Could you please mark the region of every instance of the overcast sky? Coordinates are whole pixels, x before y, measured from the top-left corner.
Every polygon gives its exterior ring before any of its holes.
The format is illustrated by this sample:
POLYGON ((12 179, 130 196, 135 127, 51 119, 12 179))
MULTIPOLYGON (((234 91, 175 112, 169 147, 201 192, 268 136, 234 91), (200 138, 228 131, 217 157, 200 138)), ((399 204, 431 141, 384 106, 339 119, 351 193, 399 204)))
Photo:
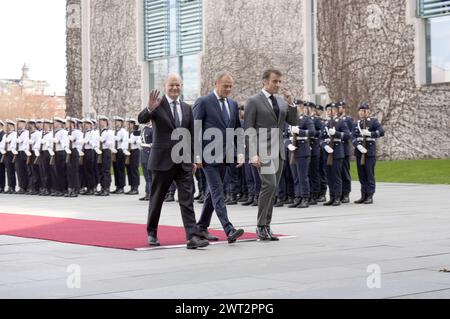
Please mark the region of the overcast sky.
POLYGON ((48 93, 64 94, 65 88, 65 0, 0 0, 0 79, 15 79, 20 78, 22 65, 26 62, 30 67, 30 78, 36 80, 46 80, 51 86, 48 93))

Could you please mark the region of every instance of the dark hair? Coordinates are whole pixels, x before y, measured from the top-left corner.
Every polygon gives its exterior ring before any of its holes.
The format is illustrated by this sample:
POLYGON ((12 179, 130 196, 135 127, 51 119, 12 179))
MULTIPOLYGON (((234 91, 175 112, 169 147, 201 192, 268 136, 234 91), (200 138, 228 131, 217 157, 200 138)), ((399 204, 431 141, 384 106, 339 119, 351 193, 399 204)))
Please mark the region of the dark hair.
POLYGON ((274 74, 278 76, 282 76, 282 75, 281 71, 280 71, 276 69, 268 69, 264 71, 262 77, 263 80, 268 80, 270 78, 271 74, 274 74))

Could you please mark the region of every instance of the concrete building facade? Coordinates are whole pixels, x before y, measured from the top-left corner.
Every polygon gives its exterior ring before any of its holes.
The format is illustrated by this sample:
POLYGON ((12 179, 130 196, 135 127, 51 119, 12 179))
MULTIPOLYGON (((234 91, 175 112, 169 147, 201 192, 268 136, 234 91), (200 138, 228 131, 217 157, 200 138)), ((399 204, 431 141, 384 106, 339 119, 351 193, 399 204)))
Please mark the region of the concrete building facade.
POLYGON ((446 1, 414 0, 389 1, 385 0, 344 0, 340 1, 322 0, 233 0, 67 0, 67 51, 68 67, 67 96, 68 112, 81 116, 93 116, 97 114, 135 116, 146 103, 149 90, 154 87, 161 88, 163 78, 169 71, 182 74, 185 86, 185 100, 192 102, 200 95, 211 91, 215 72, 225 69, 231 71, 237 79, 233 96, 242 103, 261 88, 261 73, 265 68, 274 67, 285 73, 284 84, 296 97, 324 104, 331 100, 346 99, 354 115, 358 103, 369 102, 372 106, 374 115, 379 118, 387 130, 387 136, 380 142, 380 157, 387 159, 441 158, 450 157, 450 111, 448 106, 450 98, 450 40, 450 8, 446 1))

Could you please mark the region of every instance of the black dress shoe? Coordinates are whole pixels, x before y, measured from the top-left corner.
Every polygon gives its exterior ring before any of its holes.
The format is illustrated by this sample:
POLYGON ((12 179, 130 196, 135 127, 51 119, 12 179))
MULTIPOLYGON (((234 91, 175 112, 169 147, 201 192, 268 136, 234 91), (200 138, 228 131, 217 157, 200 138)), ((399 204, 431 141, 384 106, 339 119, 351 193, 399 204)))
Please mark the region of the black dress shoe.
POLYGON ((285 205, 289 205, 294 203, 294 198, 292 197, 288 197, 286 201, 285 200, 285 205))
POLYGON ((174 194, 169 194, 166 199, 165 202, 175 202, 174 194))
POLYGON ((118 195, 123 194, 125 193, 123 188, 119 188, 117 189, 113 192, 111 193, 118 195))
POLYGON ((244 206, 248 206, 252 205, 254 201, 254 197, 253 196, 249 196, 247 201, 242 203, 241 205, 244 206))
POLYGON ((317 193, 313 193, 310 198, 308 204, 311 206, 317 205, 318 204, 317 199, 317 193))
POLYGON ((219 241, 219 238, 210 234, 208 231, 203 231, 199 233, 200 237, 209 241, 219 241))
POLYGON ((259 203, 259 198, 255 197, 253 202, 251 206, 254 207, 258 207, 259 203))
POLYGON ((149 201, 150 199, 150 198, 149 194, 146 194, 146 195, 138 200, 143 201, 149 201))
POLYGON ((0 194, 5 193, 4 188, 0 188, 0 194))
POLYGON ((27 194, 25 193, 27 192, 23 189, 21 187, 17 193, 16 191, 16 194, 21 195, 27 194))
POLYGON ((138 190, 133 188, 134 189, 131 189, 128 193, 127 191, 126 195, 138 195, 139 193, 139 191, 138 190))
POLYGON ((309 208, 309 200, 305 198, 303 199, 302 200, 297 207, 298 208, 304 209, 305 208, 309 208))
POLYGON ((226 205, 230 206, 237 205, 238 203, 238 201, 236 195, 231 195, 225 203, 226 205))
POLYGON ((235 243, 237 239, 243 235, 244 234, 244 230, 242 229, 237 229, 239 230, 233 229, 228 235, 228 243, 235 243))
POLYGON ((9 188, 7 192, 7 194, 16 194, 16 192, 14 188, 9 188))
POLYGON ((301 203, 301 199, 300 198, 296 198, 292 204, 287 207, 290 208, 297 208, 300 203, 301 203))
POLYGON ((160 242, 158 241, 157 237, 152 236, 148 235, 148 242, 149 246, 156 246, 154 247, 160 246, 160 242))
POLYGON ((363 193, 362 192, 361 197, 359 200, 355 201, 354 200, 354 204, 364 204, 365 200, 366 202, 367 194, 363 193))
POLYGON ((187 243, 187 249, 194 249, 207 247, 209 245, 209 241, 205 239, 203 239, 197 236, 193 236, 187 243))
POLYGON ((43 189, 41 193, 40 192, 39 196, 43 196, 47 197, 45 196, 50 196, 50 192, 46 189, 43 189))
POLYGON ((86 193, 82 194, 82 195, 87 196, 91 196, 95 195, 95 193, 93 189, 88 189, 86 193))
POLYGON ((278 198, 277 197, 276 203, 275 201, 274 207, 279 208, 279 207, 283 207, 286 202, 286 199, 278 198))
POLYGON ((266 227, 266 232, 270 239, 270 241, 279 241, 279 238, 273 235, 272 230, 271 232, 270 226, 266 226, 265 229, 266 227))
POLYGON ((342 196, 341 201, 342 204, 346 204, 350 203, 350 199, 348 194, 346 194, 342 196))
POLYGON ((364 204, 369 205, 374 203, 373 199, 373 195, 368 195, 365 201, 364 200, 364 204))
POLYGON ((324 194, 320 194, 317 199, 317 202, 320 203, 326 202, 326 196, 324 194))
POLYGON ((264 241, 268 241, 270 240, 270 236, 269 236, 265 227, 263 226, 258 226, 256 230, 256 234, 259 240, 264 241))
POLYGON ((88 192, 87 188, 82 188, 84 189, 80 190, 79 194, 82 195, 86 195, 87 191, 88 192))
POLYGON ((59 192, 57 191, 54 196, 55 197, 64 197, 64 193, 63 192, 59 192))
POLYGON ((341 206, 341 201, 336 199, 332 204, 333 207, 341 206))
POLYGON ((247 194, 244 194, 239 198, 238 203, 243 203, 247 202, 249 197, 248 196, 247 194))
POLYGON ((329 198, 331 199, 327 202, 322 205, 324 206, 332 206, 335 201, 334 198, 329 198))

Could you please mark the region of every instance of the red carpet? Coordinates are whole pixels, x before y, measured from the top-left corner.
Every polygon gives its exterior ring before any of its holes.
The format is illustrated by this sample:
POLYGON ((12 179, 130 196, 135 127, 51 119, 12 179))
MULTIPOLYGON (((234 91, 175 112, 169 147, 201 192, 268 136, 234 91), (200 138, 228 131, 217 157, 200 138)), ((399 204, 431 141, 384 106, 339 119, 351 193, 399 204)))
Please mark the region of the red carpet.
MULTIPOLYGON (((66 243, 120 249, 132 250, 142 248, 150 248, 147 244, 146 225, 125 223, 73 219, 37 216, 28 215, 6 214, 0 213, 0 235, 5 235, 28 238, 40 239, 66 243)), ((158 233, 158 238, 163 246, 169 246, 182 245, 186 244, 185 232, 183 227, 165 226, 159 226, 158 233)), ((220 238, 221 241, 226 241, 226 234, 222 231, 215 231, 211 230, 210 233, 220 238)), ((255 233, 246 233, 239 240, 257 239, 255 233)))

